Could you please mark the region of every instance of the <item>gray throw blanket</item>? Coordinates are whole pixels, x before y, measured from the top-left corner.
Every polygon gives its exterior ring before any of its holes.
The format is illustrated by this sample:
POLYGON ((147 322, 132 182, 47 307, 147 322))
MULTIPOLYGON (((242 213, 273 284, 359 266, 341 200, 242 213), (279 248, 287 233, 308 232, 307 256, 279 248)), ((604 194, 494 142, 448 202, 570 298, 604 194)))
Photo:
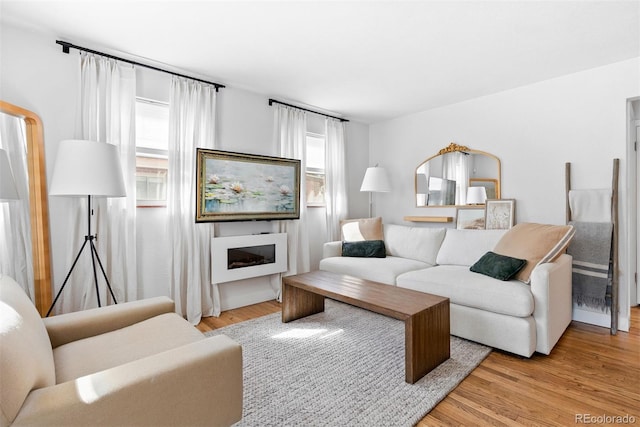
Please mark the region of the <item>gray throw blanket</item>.
POLYGON ((610 261, 611 257, 613 224, 608 223, 581 222, 575 221, 569 223, 575 227, 575 235, 566 252, 573 257, 572 281, 573 301, 580 306, 586 306, 606 311, 610 304, 612 270, 610 261))

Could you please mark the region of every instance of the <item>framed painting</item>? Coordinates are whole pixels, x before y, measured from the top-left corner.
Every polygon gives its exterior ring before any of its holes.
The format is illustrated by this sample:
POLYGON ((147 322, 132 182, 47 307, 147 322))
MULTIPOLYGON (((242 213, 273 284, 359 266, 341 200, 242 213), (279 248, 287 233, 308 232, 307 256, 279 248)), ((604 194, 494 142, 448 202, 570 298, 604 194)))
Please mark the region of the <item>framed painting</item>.
POLYGON ((457 208, 456 229, 485 229, 485 207, 470 207, 462 206, 457 208))
POLYGON ((515 199, 490 199, 486 201, 486 206, 485 229, 509 229, 514 225, 515 217, 515 199))
POLYGON ((300 160, 197 148, 196 199, 196 222, 211 222, 300 219, 300 160))

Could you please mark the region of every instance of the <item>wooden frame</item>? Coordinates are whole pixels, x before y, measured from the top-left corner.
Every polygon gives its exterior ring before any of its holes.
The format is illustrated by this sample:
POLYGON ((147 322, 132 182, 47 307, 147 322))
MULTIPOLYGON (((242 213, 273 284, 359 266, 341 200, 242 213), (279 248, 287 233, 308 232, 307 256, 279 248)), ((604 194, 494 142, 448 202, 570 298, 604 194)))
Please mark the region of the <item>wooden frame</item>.
POLYGON ((457 208, 456 223, 456 229, 484 229, 485 227, 484 223, 485 219, 485 206, 461 206, 457 208))
POLYGON ((300 215, 300 182, 301 164, 300 160, 198 148, 197 152, 196 195, 196 222, 248 221, 253 220, 283 220, 298 219, 300 215))
POLYGON ((514 226, 515 218, 515 199, 488 199, 486 202, 485 229, 509 229, 514 226))
POLYGON ((47 179, 45 163, 45 153, 42 121, 35 113, 4 101, 0 101, 0 112, 25 120, 27 151, 27 156, 29 183, 30 215, 34 277, 35 305, 41 316, 45 315, 51 303, 52 297, 52 283, 48 202, 47 179))

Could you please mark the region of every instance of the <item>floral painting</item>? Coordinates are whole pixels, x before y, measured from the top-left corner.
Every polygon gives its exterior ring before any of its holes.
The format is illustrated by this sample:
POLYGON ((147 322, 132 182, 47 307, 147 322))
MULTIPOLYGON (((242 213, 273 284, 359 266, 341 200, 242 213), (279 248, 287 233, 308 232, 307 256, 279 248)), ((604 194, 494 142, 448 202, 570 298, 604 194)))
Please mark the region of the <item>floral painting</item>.
POLYGON ((300 193, 300 161, 298 160, 213 150, 198 149, 198 170, 196 222, 209 221, 267 220, 274 219, 299 219, 300 193))

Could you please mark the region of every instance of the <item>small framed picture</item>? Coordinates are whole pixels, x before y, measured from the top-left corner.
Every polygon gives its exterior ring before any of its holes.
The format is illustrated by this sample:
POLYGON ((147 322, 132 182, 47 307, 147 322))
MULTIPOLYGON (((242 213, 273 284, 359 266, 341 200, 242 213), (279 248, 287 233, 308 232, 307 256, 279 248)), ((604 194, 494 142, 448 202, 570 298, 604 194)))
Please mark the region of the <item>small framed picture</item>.
POLYGON ((474 207, 464 207, 462 206, 457 208, 457 214, 456 229, 485 229, 485 208, 473 206, 474 207))
POLYGON ((486 206, 485 229, 509 229, 514 225, 515 217, 515 199, 488 199, 486 202, 486 206))

